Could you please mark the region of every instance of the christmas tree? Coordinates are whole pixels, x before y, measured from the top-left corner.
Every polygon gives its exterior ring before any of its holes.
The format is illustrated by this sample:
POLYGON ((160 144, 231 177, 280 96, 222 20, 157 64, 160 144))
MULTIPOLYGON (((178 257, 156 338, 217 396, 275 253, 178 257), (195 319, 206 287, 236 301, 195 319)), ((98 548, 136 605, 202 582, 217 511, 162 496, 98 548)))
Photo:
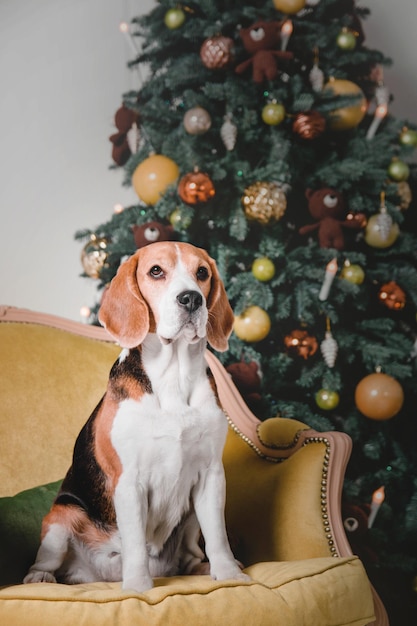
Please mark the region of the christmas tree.
MULTIPOLYGON (((339 429, 351 435, 354 445, 345 483, 343 508, 346 530, 354 551, 360 555, 391 616, 392 624, 412 624, 417 605, 417 393, 416 381, 417 236, 413 229, 413 199, 417 167, 412 161, 417 141, 416 124, 389 115, 390 94, 382 69, 391 62, 381 52, 367 48, 363 22, 370 12, 349 0, 204 0, 180 4, 175 0, 159 0, 153 11, 122 26, 138 52, 129 64, 137 79, 137 90, 124 94, 111 138, 114 167, 124 167, 125 185, 133 185, 139 199, 136 205, 119 209, 104 224, 77 232, 76 237, 84 242, 82 258, 85 274, 97 281, 98 294, 113 277, 122 261, 139 247, 156 240, 176 239, 206 248, 216 260, 237 319, 228 351, 220 356, 251 408, 262 418, 278 415, 300 420, 321 431, 339 429)), ((93 309, 89 320, 95 324, 98 304, 93 309)))

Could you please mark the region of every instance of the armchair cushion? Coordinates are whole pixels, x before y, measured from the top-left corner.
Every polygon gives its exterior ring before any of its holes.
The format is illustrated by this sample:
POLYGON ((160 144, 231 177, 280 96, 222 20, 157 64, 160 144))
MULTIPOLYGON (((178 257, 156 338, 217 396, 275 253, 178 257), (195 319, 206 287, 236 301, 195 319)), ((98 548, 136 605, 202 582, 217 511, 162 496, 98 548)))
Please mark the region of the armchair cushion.
POLYGON ((85 585, 36 584, 7 587, 0 592, 0 609, 3 623, 9 626, 31 625, 53 626, 57 624, 113 626, 117 624, 145 625, 164 624, 171 626, 183 626, 188 623, 196 626, 240 624, 239 626, 340 626, 357 626, 371 622, 373 618, 373 607, 363 586, 361 562, 355 557, 337 558, 328 557, 291 562, 274 562, 258 563, 244 570, 253 578, 249 584, 236 581, 215 581, 207 576, 161 578, 156 580, 154 588, 143 595, 121 590, 120 583, 96 583, 85 585), (356 600, 346 603, 346 595, 356 600))

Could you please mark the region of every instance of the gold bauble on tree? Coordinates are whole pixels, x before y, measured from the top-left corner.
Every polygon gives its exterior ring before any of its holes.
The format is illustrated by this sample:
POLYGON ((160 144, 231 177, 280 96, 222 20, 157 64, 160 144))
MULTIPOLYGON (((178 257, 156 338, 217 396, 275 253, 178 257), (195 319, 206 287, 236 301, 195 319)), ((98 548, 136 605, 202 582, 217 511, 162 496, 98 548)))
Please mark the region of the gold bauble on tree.
POLYGON ((367 108, 367 102, 364 94, 360 87, 351 81, 344 79, 330 78, 323 88, 323 93, 330 92, 334 95, 346 96, 350 95, 357 96, 357 100, 350 104, 332 111, 330 114, 329 125, 332 130, 347 130, 352 129, 358 126, 365 115, 367 108))
POLYGON ((106 261, 108 255, 107 250, 108 240, 103 237, 97 237, 96 235, 92 234, 89 241, 84 246, 81 253, 81 261, 84 271, 90 278, 97 279, 100 277, 100 273, 106 261))
POLYGON ((404 392, 399 382, 391 376, 381 372, 375 372, 362 379, 358 384, 355 391, 355 402, 358 409, 362 414, 371 419, 379 421, 389 420, 393 417, 401 410, 404 400, 404 392))
POLYGON ((276 9, 284 13, 289 14, 296 14, 306 6, 306 0, 273 0, 273 4, 276 9))
POLYGON ((132 184, 139 198, 146 204, 155 204, 163 194, 168 186, 172 184, 177 180, 179 173, 179 167, 173 160, 163 155, 153 154, 140 163, 135 170, 132 176, 132 184))
POLYGON ((366 227, 365 234, 365 240, 368 245, 375 248, 387 248, 394 244, 400 233, 399 225, 395 222, 392 223, 387 233, 381 226, 379 213, 369 217, 366 227))
POLYGON ((257 305, 253 305, 245 309, 241 315, 235 316, 235 319, 233 329, 237 337, 242 340, 248 342, 257 342, 263 340, 269 333, 271 326, 270 318, 267 312, 257 305))
POLYGON ((253 220, 265 225, 271 222, 281 219, 285 212, 287 205, 287 201, 285 193, 280 185, 274 182, 258 181, 245 189, 245 193, 241 199, 246 217, 250 220, 253 220))

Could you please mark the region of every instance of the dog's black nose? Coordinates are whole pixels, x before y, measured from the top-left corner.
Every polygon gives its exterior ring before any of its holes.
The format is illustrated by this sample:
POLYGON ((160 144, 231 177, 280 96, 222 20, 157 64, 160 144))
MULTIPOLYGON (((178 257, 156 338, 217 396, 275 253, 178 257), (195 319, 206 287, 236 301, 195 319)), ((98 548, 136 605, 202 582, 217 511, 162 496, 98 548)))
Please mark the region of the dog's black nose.
POLYGON ((177 300, 180 305, 184 307, 190 312, 194 311, 201 307, 203 301, 200 292, 189 290, 191 291, 183 291, 177 296, 177 300))

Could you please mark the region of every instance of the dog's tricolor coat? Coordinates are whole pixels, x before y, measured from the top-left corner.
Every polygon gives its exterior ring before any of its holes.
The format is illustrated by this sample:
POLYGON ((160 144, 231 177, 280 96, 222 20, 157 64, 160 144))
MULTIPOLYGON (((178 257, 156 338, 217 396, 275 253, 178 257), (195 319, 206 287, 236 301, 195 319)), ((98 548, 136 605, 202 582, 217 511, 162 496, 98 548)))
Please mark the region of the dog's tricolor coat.
POLYGON ((246 579, 232 555, 227 538, 224 519, 225 484, 222 455, 228 424, 216 398, 214 381, 207 369, 204 356, 207 340, 216 350, 225 351, 233 322, 233 315, 214 261, 202 250, 186 243, 160 242, 144 247, 123 264, 104 295, 100 311, 101 322, 124 348, 110 373, 107 391, 77 438, 72 463, 53 506, 43 521, 41 543, 36 560, 23 582, 58 581, 70 583, 122 580, 124 588, 141 592, 152 587, 152 577, 194 572, 204 557, 199 545, 200 527, 204 538, 211 576, 217 579, 235 578, 246 579))

